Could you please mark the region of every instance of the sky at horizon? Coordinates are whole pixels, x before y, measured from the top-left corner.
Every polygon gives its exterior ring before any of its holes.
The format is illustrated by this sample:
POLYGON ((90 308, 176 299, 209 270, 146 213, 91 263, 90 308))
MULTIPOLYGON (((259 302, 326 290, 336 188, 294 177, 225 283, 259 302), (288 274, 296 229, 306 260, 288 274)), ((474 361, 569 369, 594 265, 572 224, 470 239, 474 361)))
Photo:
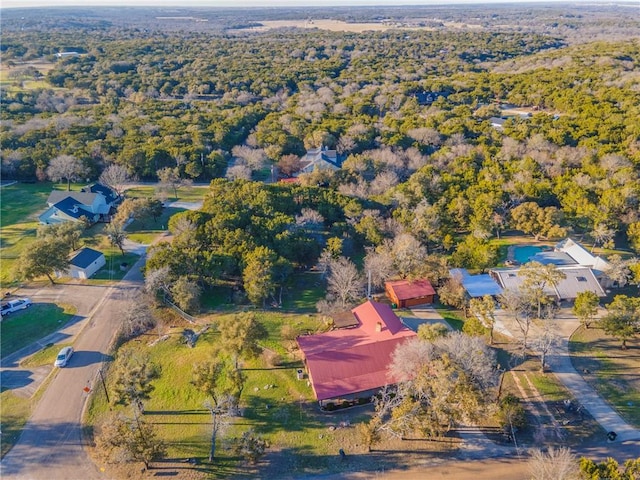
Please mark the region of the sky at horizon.
POLYGON ((20 8, 61 7, 74 6, 78 7, 97 6, 125 6, 170 7, 294 7, 354 6, 402 6, 431 5, 480 4, 503 3, 565 3, 569 4, 586 3, 598 3, 591 0, 546 0, 542 1, 520 0, 455 0, 451 1, 441 0, 342 0, 250 0, 159 0, 52 0, 0 0, 0 8, 20 8))

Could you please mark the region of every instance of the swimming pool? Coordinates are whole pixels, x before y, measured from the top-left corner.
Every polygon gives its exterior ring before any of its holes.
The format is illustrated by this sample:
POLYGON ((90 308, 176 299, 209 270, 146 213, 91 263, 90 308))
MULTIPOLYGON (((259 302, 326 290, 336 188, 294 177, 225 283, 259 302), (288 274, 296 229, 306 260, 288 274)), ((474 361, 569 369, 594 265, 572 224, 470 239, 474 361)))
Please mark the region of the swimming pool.
POLYGON ((514 246, 513 252, 514 260, 521 264, 527 263, 531 257, 540 252, 544 250, 542 247, 536 246, 527 245, 525 246, 514 246))

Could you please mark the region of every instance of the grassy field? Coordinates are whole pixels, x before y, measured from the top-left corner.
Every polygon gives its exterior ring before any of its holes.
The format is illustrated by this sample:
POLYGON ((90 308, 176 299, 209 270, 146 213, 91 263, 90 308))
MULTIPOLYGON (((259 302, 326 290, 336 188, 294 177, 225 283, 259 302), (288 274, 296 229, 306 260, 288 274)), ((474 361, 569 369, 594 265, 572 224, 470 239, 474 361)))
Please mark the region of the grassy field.
MULTIPOLYGON (((165 200, 168 202, 178 201, 187 202, 197 202, 202 201, 209 188, 208 186, 199 186, 180 187, 177 192, 178 196, 176 198, 173 194, 173 190, 169 190, 169 197, 165 200)), ((155 197, 157 191, 154 186, 139 186, 126 190, 126 196, 136 198, 155 197)))
POLYGON ((0 69, 0 85, 8 91, 25 91, 35 89, 51 89, 60 90, 60 88, 53 87, 50 83, 43 79, 35 80, 33 76, 21 74, 27 67, 32 67, 39 71, 44 77, 52 69, 54 68, 55 64, 50 62, 42 61, 35 61, 33 62, 26 62, 17 64, 14 66, 0 69))
MULTIPOLYGON (((156 425, 160 436, 168 442, 170 457, 189 458, 194 457, 205 458, 208 452, 209 414, 203 406, 205 397, 190 384, 194 364, 210 360, 220 348, 219 335, 211 330, 201 336, 194 349, 187 347, 181 340, 182 328, 170 329, 170 338, 151 347, 146 344, 157 335, 144 336, 123 348, 135 348, 139 354, 148 354, 151 362, 161 366, 163 376, 154 382, 155 389, 150 400, 145 403, 145 419, 156 425)), ((242 399, 245 408, 243 418, 235 420, 228 430, 227 437, 236 436, 251 426, 268 438, 271 443, 291 447, 309 442, 318 443, 318 431, 308 428, 308 414, 301 415, 300 408, 307 409, 314 396, 307 383, 296 379, 295 370, 302 364, 293 361, 279 367, 269 367, 261 357, 244 363, 247 380, 242 399), (288 436, 285 432, 290 430, 294 433, 288 436)), ((263 343, 268 349, 278 342, 281 326, 286 322, 315 330, 317 321, 307 316, 282 316, 270 313, 258 313, 258 317, 270 333, 270 339, 263 343)), ((220 455, 215 468, 215 477, 223 478, 234 472, 238 459, 221 444, 220 455)), ((102 391, 97 391, 88 413, 90 423, 99 423, 109 409, 102 391)), ((110 385, 115 380, 108 375, 107 381, 110 385)))
POLYGON ((583 372, 583 378, 604 398, 612 405, 625 420, 637 428, 640 428, 640 354, 640 339, 635 339, 627 342, 629 348, 625 351, 620 348, 621 341, 605 335, 602 330, 595 328, 586 329, 581 326, 571 338, 569 346, 572 354, 572 362, 578 372, 583 372))
POLYGON ((462 312, 443 305, 436 305, 435 309, 447 322, 452 328, 456 330, 461 331, 465 321, 464 316, 462 312))
POLYGON ((3 317, 0 327, 0 340, 2 355, 6 356, 55 331, 72 319, 76 311, 75 307, 68 305, 40 304, 35 304, 25 310, 13 313, 8 316, 3 317))
POLYGON ((46 209, 46 200, 54 187, 51 183, 26 184, 19 183, 0 188, 0 194, 2 199, 0 209, 0 256, 2 260, 0 264, 0 283, 4 287, 14 284, 13 271, 15 260, 26 247, 35 239, 35 235, 38 225, 37 216, 46 209))

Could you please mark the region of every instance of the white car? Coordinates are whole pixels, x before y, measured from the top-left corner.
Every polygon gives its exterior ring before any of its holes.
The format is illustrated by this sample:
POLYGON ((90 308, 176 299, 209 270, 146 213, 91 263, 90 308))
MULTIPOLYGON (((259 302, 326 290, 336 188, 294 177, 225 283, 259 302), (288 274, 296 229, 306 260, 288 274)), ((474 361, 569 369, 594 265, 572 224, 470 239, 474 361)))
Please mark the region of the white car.
POLYGON ((55 361, 54 366, 58 367, 62 367, 66 366, 74 351, 72 347, 68 346, 60 350, 60 351, 55 361))
POLYGON ((22 298, 20 299, 12 300, 2 305, 1 312, 2 316, 4 316, 19 310, 23 310, 27 308, 32 305, 32 301, 28 298, 22 298))

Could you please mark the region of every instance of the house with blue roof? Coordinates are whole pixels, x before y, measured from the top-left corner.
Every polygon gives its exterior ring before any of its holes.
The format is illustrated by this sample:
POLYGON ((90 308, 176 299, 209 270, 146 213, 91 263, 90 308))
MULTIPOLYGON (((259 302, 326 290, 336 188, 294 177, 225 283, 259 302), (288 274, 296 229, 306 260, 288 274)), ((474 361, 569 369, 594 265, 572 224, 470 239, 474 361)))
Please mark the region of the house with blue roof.
POLYGON ((115 207, 119 199, 117 194, 106 186, 97 183, 84 188, 79 192, 75 192, 56 190, 52 191, 47 201, 49 207, 44 213, 39 216, 40 223, 47 225, 71 221, 80 221, 84 219, 90 223, 104 222, 109 221, 110 215, 115 212, 115 207))
POLYGON ((465 268, 455 268, 450 270, 450 275, 455 278, 458 278, 470 298, 478 298, 487 295, 495 297, 503 293, 503 289, 490 274, 483 274, 471 275, 465 268))

